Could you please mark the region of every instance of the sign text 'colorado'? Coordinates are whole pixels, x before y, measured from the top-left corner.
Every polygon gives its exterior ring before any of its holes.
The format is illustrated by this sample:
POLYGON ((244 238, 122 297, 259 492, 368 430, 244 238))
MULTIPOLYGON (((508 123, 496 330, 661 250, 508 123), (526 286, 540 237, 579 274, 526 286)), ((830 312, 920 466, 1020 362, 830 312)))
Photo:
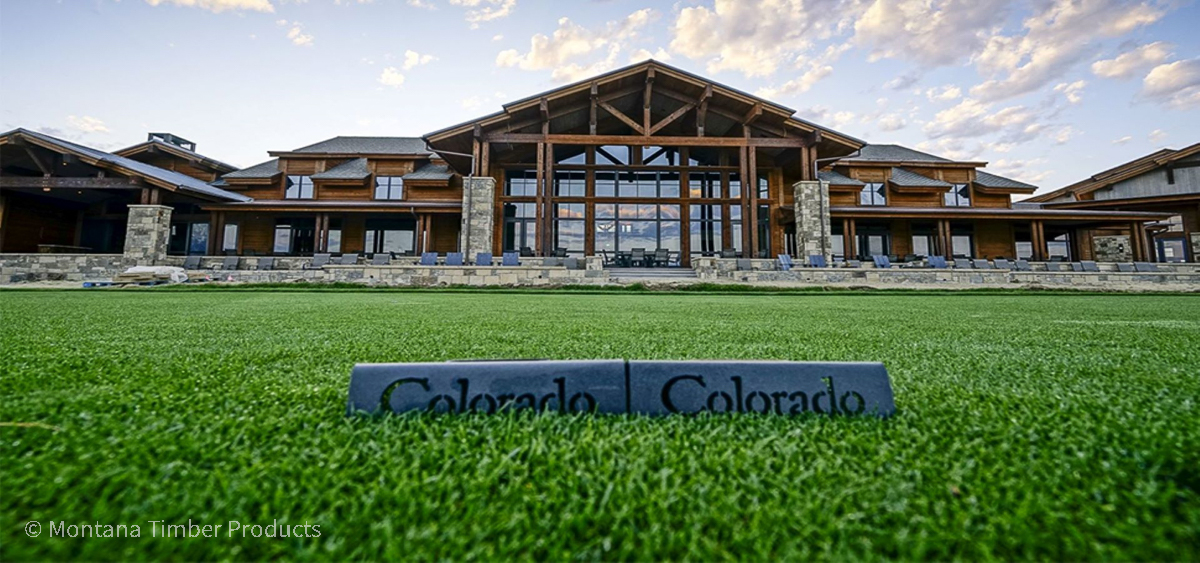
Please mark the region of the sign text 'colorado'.
POLYGON ((658 414, 728 412, 792 415, 804 413, 888 416, 896 410, 887 371, 881 363, 797 362, 768 361, 545 361, 490 361, 400 364, 358 364, 352 372, 347 412, 401 412, 419 410, 448 413, 494 413, 506 410, 528 409, 543 412, 574 413, 578 412, 658 414))

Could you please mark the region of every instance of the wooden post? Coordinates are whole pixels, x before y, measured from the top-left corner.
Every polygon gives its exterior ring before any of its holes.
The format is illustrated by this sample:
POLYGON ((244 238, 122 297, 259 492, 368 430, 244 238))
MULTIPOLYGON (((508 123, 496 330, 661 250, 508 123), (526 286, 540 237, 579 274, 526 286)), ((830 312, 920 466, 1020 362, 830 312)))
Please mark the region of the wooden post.
POLYGON ((844 244, 845 260, 857 259, 858 253, 857 246, 856 219, 847 219, 844 228, 844 244))
POLYGON ((748 196, 750 211, 750 220, 752 224, 751 231, 750 241, 752 249, 751 257, 758 257, 760 244, 758 226, 759 221, 758 212, 758 191, 756 157, 756 149, 753 147, 749 147, 744 151, 748 161, 746 165, 747 172, 749 177, 748 182, 744 181, 744 185, 749 185, 748 196))
POLYGON ((755 254, 754 250, 751 246, 752 240, 751 234, 755 226, 752 222, 752 210, 750 209, 749 188, 747 168, 747 159, 748 148, 744 146, 739 148, 739 172, 741 188, 740 203, 742 210, 742 239, 741 243, 743 248, 742 255, 743 258, 753 258, 755 254))
POLYGON ((536 235, 534 253, 539 256, 543 256, 542 242, 544 238, 544 198, 545 186, 544 169, 545 143, 538 143, 536 148, 537 152, 536 159, 536 178, 535 185, 536 199, 535 222, 536 235))
POLYGON ((1042 221, 1032 221, 1033 245, 1033 257, 1035 261, 1045 261, 1049 259, 1049 255, 1047 242, 1045 238, 1044 225, 1042 221))
POLYGON ((553 231, 555 214, 554 213, 554 201, 555 195, 554 191, 553 160, 553 144, 547 143, 545 148, 546 152, 544 159, 546 170, 545 174, 546 192, 544 218, 545 216, 545 225, 543 251, 545 252, 544 256, 550 256, 553 254, 555 243, 553 231))
POLYGON ((210 231, 206 250, 206 254, 210 256, 216 255, 220 252, 220 248, 218 240, 219 218, 219 212, 211 210, 209 224, 210 231))

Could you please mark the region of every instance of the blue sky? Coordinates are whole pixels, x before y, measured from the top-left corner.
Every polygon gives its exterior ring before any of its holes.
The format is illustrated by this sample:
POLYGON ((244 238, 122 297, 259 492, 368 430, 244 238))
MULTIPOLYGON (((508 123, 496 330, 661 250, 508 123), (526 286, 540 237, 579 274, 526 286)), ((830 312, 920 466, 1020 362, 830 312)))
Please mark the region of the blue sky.
POLYGON ((416 136, 498 110, 501 104, 650 56, 791 107, 802 117, 875 143, 898 143, 952 158, 990 161, 990 170, 1052 189, 1162 147, 1180 147, 1200 142, 1200 11, 1198 3, 1167 0, 717 0, 662 2, 646 0, 571 1, 505 0, 3 0, 0 13, 0 126, 32 128, 111 151, 143 140, 147 131, 170 131, 197 142, 201 153, 244 167, 267 159, 267 150, 287 150, 337 135, 416 136))

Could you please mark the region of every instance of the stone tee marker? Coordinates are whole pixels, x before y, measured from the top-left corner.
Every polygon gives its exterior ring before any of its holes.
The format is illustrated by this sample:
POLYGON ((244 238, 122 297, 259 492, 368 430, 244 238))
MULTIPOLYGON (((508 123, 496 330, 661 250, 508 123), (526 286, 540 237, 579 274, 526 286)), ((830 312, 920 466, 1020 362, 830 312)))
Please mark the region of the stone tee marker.
POLYGON ((493 413, 504 410, 531 409, 541 412, 588 412, 662 415, 676 413, 722 412, 749 412, 787 416, 804 413, 888 416, 896 411, 887 371, 881 363, 749 361, 643 361, 597 360, 593 361, 487 361, 398 364, 358 364, 352 370, 347 414, 415 411, 493 413))

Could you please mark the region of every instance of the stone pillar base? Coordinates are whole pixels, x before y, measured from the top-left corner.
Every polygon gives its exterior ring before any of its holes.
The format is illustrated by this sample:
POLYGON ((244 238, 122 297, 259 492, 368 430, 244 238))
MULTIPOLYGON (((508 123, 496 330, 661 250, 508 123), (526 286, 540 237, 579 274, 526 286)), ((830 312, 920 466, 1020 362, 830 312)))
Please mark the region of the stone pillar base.
POLYGON ((478 253, 492 252, 493 248, 495 197, 495 179, 490 177, 463 178, 462 221, 460 231, 459 249, 469 261, 473 261, 478 253))
POLYGON ((1192 250, 1191 259, 1194 262, 1200 262, 1200 232, 1194 232, 1190 234, 1191 250, 1192 250))
POLYGON ((797 258, 805 259, 813 255, 823 256, 827 261, 832 259, 831 230, 828 184, 820 181, 801 181, 793 184, 796 228, 797 258))
POLYGON ((124 258, 129 265, 152 266, 165 263, 170 235, 170 223, 173 210, 170 206, 156 205, 129 205, 124 254, 124 258))
POLYGON ((1110 236, 1099 236, 1093 237, 1093 255, 1095 260, 1099 262, 1129 262, 1133 260, 1132 253, 1132 247, 1130 241, 1130 237, 1123 235, 1112 235, 1110 236))

